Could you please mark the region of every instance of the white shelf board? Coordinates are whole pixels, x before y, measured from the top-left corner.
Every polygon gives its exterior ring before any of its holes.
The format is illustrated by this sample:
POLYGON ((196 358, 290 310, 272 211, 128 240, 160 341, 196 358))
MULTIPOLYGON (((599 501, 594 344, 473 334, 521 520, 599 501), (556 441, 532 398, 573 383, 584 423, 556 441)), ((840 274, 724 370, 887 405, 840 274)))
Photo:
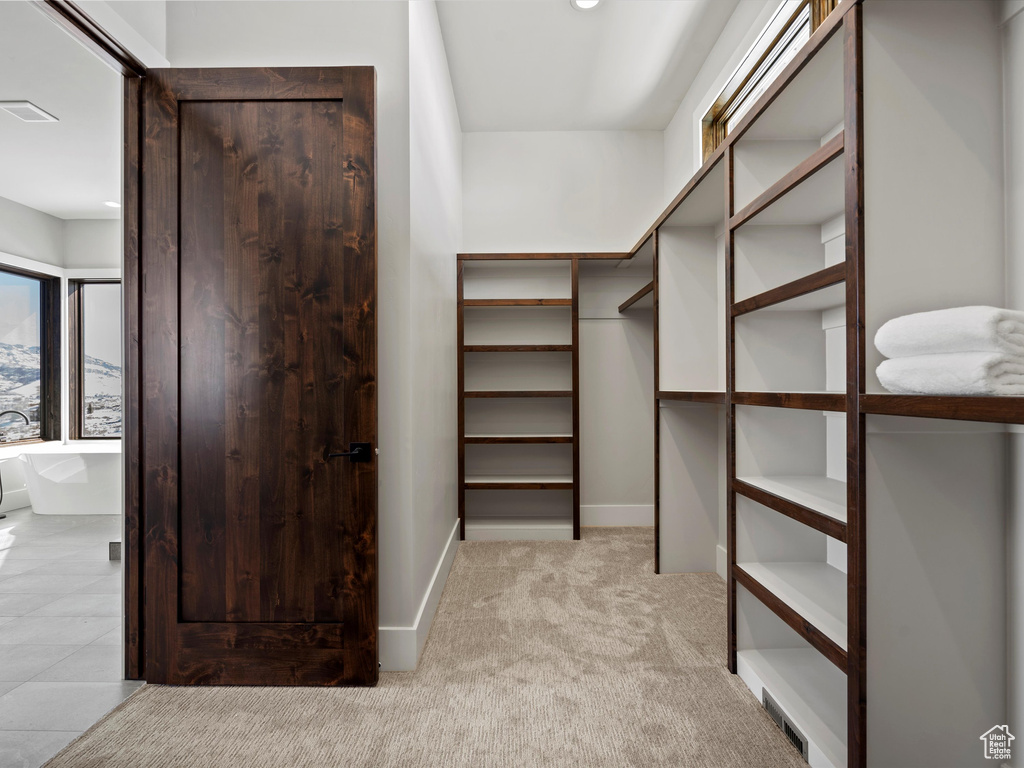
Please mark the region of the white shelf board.
POLYGON ((718 226, 725 222, 725 162, 721 158, 716 164, 684 200, 676 210, 667 218, 661 227, 679 227, 718 226))
POLYGON ((558 518, 530 516, 514 517, 479 517, 467 516, 465 523, 466 535, 464 540, 471 541, 542 540, 572 540, 573 534, 572 518, 558 518))
POLYGON ((767 690, 786 714, 809 741, 809 762, 812 768, 826 767, 841 768, 847 766, 847 745, 846 676, 815 649, 771 649, 739 651, 737 655, 737 673, 761 702, 763 687, 767 690))
POLYGON ((744 225, 822 225, 845 212, 845 156, 841 155, 802 182, 748 221, 744 225))
POLYGON ((847 519, 847 486, 845 482, 822 476, 800 475, 790 476, 745 476, 736 478, 747 484, 807 507, 845 523, 847 519))
POLYGON ((847 579, 846 574, 824 562, 743 562, 738 564, 743 570, 844 650, 847 648, 847 579))

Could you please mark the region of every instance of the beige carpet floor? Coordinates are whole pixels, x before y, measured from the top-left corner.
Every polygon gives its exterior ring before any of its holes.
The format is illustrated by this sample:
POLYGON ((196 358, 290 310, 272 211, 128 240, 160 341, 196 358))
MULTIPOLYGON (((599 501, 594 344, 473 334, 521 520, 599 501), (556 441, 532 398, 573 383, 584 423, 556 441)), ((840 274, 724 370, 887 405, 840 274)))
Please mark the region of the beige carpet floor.
POLYGON ((739 679, 725 670, 725 587, 716 574, 653 575, 653 529, 643 528, 584 529, 582 542, 462 543, 416 673, 385 673, 375 689, 251 688, 186 688, 147 685, 48 763, 48 768, 178 768, 253 768, 391 766, 572 766, 661 766, 763 768, 805 765, 739 679))

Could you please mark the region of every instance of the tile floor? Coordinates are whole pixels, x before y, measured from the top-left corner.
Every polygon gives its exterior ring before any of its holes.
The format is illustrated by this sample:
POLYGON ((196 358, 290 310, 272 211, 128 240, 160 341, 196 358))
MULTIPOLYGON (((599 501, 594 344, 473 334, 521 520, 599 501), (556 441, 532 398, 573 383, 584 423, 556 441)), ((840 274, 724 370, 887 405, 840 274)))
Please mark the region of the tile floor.
POLYGON ((27 508, 10 512, 0 522, 0 765, 4 768, 37 768, 141 685, 123 680, 121 661, 121 582, 120 561, 109 562, 109 541, 120 540, 119 516, 37 515, 27 508))

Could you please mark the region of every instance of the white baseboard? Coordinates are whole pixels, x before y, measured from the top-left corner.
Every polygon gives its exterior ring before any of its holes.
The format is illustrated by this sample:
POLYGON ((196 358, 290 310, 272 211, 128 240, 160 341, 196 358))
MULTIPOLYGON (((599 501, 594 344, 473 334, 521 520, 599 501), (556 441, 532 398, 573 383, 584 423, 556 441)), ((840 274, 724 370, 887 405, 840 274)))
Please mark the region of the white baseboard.
POLYGON ((407 627, 380 627, 378 635, 378 656, 382 671, 415 671, 419 655, 423 648, 445 584, 449 574, 460 542, 458 536, 460 522, 456 521, 423 599, 414 625, 407 627))
POLYGON ((581 505, 580 510, 581 526, 654 526, 654 505, 650 505, 581 505))
POLYGON ((727 569, 728 557, 726 548, 718 545, 716 549, 716 571, 724 581, 727 579, 727 569))

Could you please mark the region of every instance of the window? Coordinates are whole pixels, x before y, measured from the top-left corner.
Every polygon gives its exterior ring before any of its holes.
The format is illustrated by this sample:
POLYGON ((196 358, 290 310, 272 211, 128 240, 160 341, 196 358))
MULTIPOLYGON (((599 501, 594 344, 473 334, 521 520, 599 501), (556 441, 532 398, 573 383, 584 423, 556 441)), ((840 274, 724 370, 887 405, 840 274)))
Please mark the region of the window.
POLYGON ((702 121, 702 159, 706 160, 757 101, 808 40, 813 32, 837 5, 838 0, 785 0, 744 59, 702 121))
POLYGON ((72 439, 89 439, 120 438, 122 397, 121 368, 122 337, 121 330, 121 287, 118 281, 70 281, 69 317, 72 329, 72 373, 71 377, 72 439))
POLYGON ((0 269, 0 414, 0 443, 60 438, 60 399, 59 356, 55 354, 59 346, 59 278, 19 271, 5 267, 0 269))

